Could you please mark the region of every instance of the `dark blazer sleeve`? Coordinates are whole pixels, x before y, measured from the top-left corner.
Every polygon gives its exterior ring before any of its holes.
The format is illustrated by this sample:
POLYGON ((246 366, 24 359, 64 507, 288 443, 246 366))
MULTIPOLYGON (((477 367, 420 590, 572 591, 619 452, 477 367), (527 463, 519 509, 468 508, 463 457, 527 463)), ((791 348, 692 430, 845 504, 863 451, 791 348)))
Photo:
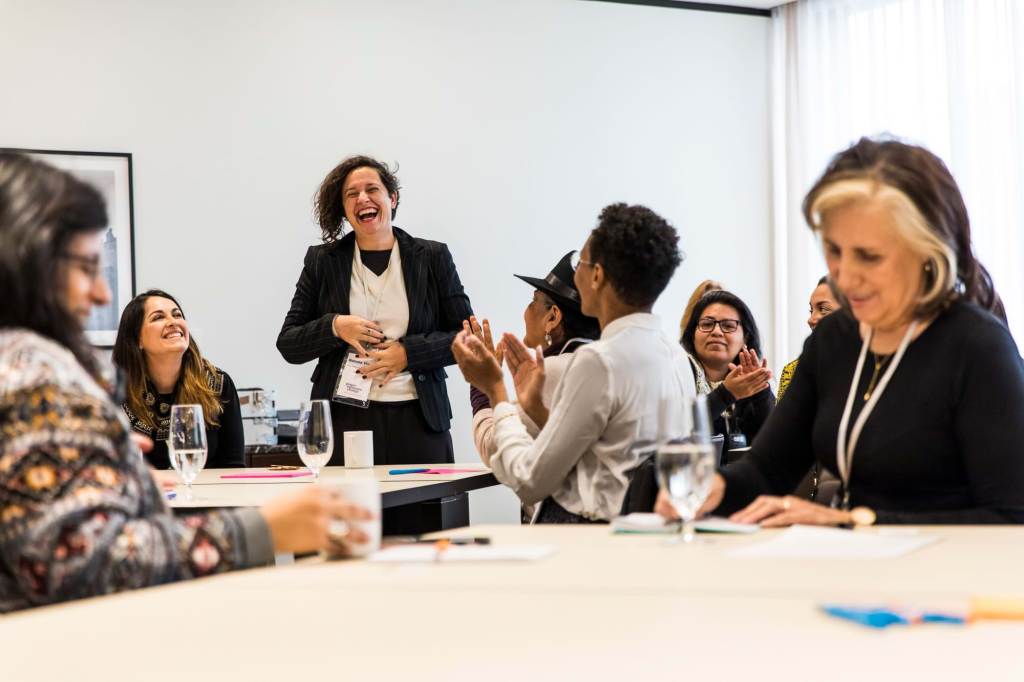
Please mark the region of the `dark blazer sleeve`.
POLYGON ((209 467, 214 468, 232 468, 244 466, 244 439, 243 428, 240 413, 240 406, 236 388, 230 376, 226 372, 221 372, 223 379, 221 398, 223 409, 219 419, 217 450, 210 459, 209 467))
POLYGON ((336 313, 332 312, 319 315, 319 299, 321 287, 323 249, 318 246, 312 246, 307 250, 302 271, 298 280, 292 302, 277 339, 277 348, 286 361, 292 364, 302 364, 319 358, 347 344, 333 334, 333 323, 336 313))
POLYGON ((456 363, 450 348, 457 334, 462 328, 462 322, 472 315, 471 305, 459 277, 447 245, 435 242, 430 250, 428 277, 433 278, 437 293, 437 329, 426 333, 408 334, 401 341, 406 350, 408 369, 414 371, 438 369, 456 363))
POLYGON ((776 404, 776 398, 770 388, 766 388, 754 395, 737 402, 736 411, 739 418, 738 423, 740 430, 748 437, 748 442, 752 443, 771 413, 776 404))

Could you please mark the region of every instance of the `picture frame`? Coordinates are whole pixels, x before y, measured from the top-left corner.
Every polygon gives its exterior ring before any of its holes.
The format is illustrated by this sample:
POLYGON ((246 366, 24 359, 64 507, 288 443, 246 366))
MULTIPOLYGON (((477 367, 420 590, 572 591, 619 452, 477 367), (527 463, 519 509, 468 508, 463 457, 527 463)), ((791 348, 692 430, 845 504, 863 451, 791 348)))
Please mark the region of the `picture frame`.
POLYGON ((109 223, 103 237, 103 273, 112 294, 112 302, 106 306, 94 307, 86 326, 86 336, 95 347, 113 348, 121 312, 136 293, 136 270, 134 244, 134 219, 132 157, 130 153, 30 149, 14 149, 65 171, 96 188, 103 197, 106 204, 109 223))

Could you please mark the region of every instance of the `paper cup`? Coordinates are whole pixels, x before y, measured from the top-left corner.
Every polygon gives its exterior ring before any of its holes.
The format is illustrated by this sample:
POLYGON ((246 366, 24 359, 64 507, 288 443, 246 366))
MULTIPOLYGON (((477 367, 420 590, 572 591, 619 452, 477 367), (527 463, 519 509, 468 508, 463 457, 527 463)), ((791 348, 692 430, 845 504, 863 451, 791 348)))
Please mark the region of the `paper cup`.
POLYGON ((343 435, 344 466, 348 468, 364 468, 373 467, 374 463, 373 440, 373 431, 346 431, 343 435))

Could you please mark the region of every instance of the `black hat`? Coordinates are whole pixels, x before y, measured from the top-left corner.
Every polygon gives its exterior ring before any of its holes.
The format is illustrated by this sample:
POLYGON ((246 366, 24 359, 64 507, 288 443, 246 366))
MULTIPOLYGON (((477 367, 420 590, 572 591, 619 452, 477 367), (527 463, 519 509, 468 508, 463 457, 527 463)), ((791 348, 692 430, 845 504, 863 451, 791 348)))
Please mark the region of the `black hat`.
POLYGON ((544 279, 521 275, 514 275, 539 290, 549 295, 560 303, 567 304, 579 310, 581 304, 579 293, 573 281, 574 270, 571 263, 574 250, 564 255, 544 279))

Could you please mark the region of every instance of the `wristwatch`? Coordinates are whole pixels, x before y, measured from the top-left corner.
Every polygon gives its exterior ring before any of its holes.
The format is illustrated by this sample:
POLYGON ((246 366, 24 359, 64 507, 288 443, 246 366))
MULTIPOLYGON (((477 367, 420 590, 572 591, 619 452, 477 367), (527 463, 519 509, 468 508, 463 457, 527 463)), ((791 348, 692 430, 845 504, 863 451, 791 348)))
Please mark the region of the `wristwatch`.
POLYGON ((854 527, 862 527, 871 526, 876 523, 876 514, 871 508, 864 506, 859 506, 850 510, 850 519, 854 527))

